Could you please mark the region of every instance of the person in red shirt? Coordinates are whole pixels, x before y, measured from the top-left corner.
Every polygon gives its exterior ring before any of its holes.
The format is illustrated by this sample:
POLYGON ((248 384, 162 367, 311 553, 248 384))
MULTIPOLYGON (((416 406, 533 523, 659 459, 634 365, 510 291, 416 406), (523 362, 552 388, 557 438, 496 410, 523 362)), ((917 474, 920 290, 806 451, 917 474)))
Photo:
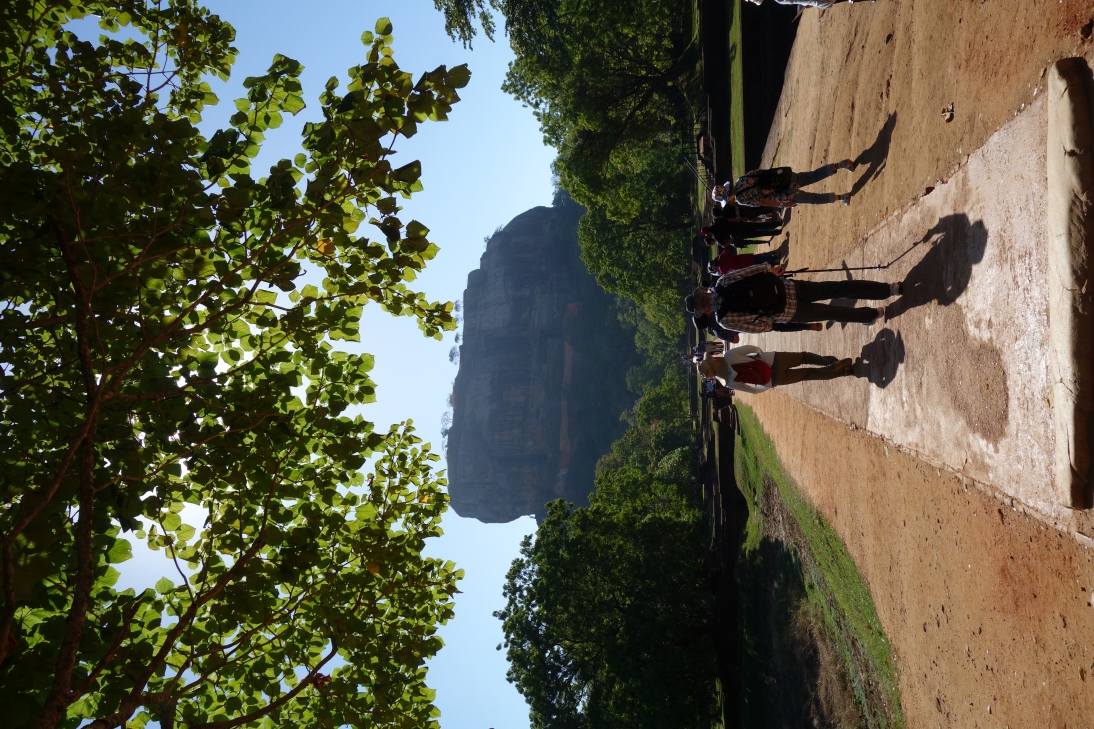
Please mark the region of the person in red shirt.
POLYGON ((720 276, 735 270, 762 263, 766 263, 774 266, 782 262, 783 258, 778 251, 764 254, 739 253, 733 248, 727 248, 722 250, 717 259, 711 261, 709 265, 710 273, 720 276))
MULTIPOLYGON (((783 263, 788 256, 788 239, 776 249, 767 253, 739 253, 737 248, 732 245, 725 245, 716 259, 712 260, 709 266, 709 273, 720 276, 736 270, 757 264, 765 263, 774 266, 783 263)), ((712 238, 706 238, 708 244, 713 245, 712 238)))

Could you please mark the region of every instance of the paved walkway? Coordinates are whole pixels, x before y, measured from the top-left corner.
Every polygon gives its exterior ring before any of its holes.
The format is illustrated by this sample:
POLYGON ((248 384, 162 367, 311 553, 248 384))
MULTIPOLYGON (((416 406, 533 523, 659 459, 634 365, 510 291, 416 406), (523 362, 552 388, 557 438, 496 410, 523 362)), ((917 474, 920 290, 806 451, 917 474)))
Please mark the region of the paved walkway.
MULTIPOLYGON (((780 391, 830 416, 881 437, 936 466, 958 472, 1089 544, 1083 533, 1094 536, 1089 518, 1056 505, 1052 485, 1054 442, 1049 382, 1046 240, 1045 104, 1039 99, 996 132, 983 147, 968 156, 949 179, 887 217, 847 254, 824 268, 853 267, 896 261, 885 271, 816 275, 817 279, 851 277, 905 282, 903 296, 890 300, 886 323, 833 325, 824 333, 768 334, 741 338, 771 350, 798 351, 856 357, 856 373, 866 378, 792 385, 780 391)), ((829 183, 832 190, 849 188, 845 172, 829 183)), ((794 224, 790 225, 792 269, 795 247, 809 244, 794 238, 794 224)))

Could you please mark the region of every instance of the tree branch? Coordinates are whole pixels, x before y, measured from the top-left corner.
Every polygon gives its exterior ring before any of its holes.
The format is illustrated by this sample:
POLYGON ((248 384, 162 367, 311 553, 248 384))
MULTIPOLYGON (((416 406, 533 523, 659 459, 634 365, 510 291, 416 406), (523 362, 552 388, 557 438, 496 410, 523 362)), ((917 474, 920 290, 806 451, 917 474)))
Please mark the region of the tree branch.
MULTIPOLYGON (((320 663, 311 670, 308 675, 298 683, 296 687, 262 708, 240 717, 231 720, 203 723, 192 725, 191 729, 231 729, 262 718, 294 698, 302 691, 313 683, 321 668, 337 654, 338 648, 337 640, 332 639, 332 648, 320 663)), ((93 725, 88 729, 100 729, 93 725)))
POLYGON ((70 690, 72 673, 76 664, 94 578, 93 532, 92 528, 95 501, 94 474, 96 459, 94 434, 97 424, 101 388, 94 373, 88 331, 89 320, 92 315, 88 299, 73 252, 58 221, 52 219, 52 225, 62 257, 65 263, 76 300, 76 317, 74 323, 81 371, 83 376, 86 394, 85 432, 80 445, 78 517, 74 537, 77 564, 72 601, 65 622, 65 631, 57 658, 53 683, 33 726, 37 729, 52 729, 63 717, 67 706, 74 700, 70 690))

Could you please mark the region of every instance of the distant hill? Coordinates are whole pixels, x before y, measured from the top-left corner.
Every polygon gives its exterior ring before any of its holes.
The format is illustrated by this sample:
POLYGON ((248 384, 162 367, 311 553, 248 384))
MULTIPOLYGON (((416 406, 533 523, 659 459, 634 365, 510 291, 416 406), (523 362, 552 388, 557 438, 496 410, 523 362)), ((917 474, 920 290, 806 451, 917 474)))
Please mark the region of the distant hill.
POLYGON ((613 298, 601 290, 580 259, 576 225, 584 210, 563 194, 553 207, 535 207, 521 214, 490 238, 477 270, 470 272, 463 300, 463 329, 458 372, 453 390, 453 414, 447 444, 450 503, 457 514, 487 522, 506 522, 530 514, 542 521, 548 502, 560 497, 580 505, 587 504, 596 462, 625 429, 618 416, 635 401, 626 384, 626 371, 639 361, 632 333, 619 323, 613 298))

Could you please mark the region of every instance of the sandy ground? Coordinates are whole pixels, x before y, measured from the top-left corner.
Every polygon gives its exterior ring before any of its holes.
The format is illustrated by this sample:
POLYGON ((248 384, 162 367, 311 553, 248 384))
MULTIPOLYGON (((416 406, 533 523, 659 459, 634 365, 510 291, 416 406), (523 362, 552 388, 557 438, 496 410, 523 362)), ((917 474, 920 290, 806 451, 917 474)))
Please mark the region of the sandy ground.
POLYGON ((777 447, 784 465, 841 535, 871 590, 880 620, 893 646, 904 712, 910 729, 921 727, 1080 728, 1094 726, 1094 607, 1090 606, 1094 577, 1094 552, 1036 518, 1021 513, 951 473, 936 468, 864 432, 851 430, 789 397, 775 392, 748 398, 777 447))
MULTIPOLYGON (((855 192, 852 207, 796 208, 791 229, 791 268, 889 261, 917 240, 927 239, 879 279, 912 282, 884 327, 837 326, 824 333, 782 338, 784 347, 860 357, 863 379, 795 386, 750 399, 792 475, 836 526, 871 587, 880 617, 895 649, 909 727, 1094 727, 1094 580, 1093 519, 1056 509, 1051 496, 1051 409, 1046 396, 1045 305, 1040 299, 1044 146, 1043 69, 1056 58, 1079 54, 1094 60, 1090 0, 981 2, 881 1, 805 11, 765 159, 803 170, 849 156, 862 162, 852 178, 843 173, 819 189, 855 192), (945 123, 940 111, 952 102, 955 120, 945 123)), ((767 336, 761 345, 775 350, 777 337, 767 336)))

